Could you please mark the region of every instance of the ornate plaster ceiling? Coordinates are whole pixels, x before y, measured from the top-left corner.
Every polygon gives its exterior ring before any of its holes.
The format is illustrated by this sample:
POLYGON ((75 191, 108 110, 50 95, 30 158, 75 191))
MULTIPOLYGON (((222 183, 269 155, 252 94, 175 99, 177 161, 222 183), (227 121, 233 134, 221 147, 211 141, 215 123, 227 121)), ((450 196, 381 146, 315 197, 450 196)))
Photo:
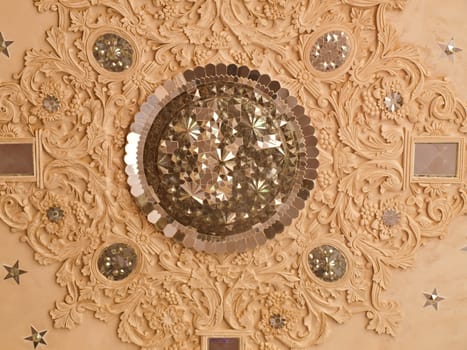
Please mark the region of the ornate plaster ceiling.
MULTIPOLYGON (((33 344, 23 341, 33 323, 38 331, 47 330, 47 347, 73 349, 73 339, 82 339, 78 347, 129 349, 198 349, 207 335, 241 336, 246 349, 307 349, 321 342, 318 348, 331 349, 352 339, 378 347, 438 346, 447 342, 451 349, 461 349, 467 340, 458 327, 465 314, 461 311, 464 276, 456 268, 465 257, 460 249, 465 243, 465 218, 455 219, 466 212, 465 158, 453 159, 459 163, 452 177, 434 181, 411 173, 416 142, 457 144, 459 154, 465 153, 466 106, 439 75, 449 73, 459 94, 465 92, 461 56, 451 63, 436 44, 451 38, 450 25, 424 32, 403 19, 436 6, 409 3, 406 13, 399 14, 407 1, 352 0, 287 2, 271 1, 68 1, 35 1, 39 16, 31 5, 15 9, 6 5, 2 15, 20 10, 46 33, 44 43, 18 29, 7 33, 13 71, 2 66, 0 133, 2 140, 30 140, 35 146, 36 173, 32 182, 8 178, 0 182, 0 217, 4 220, 1 256, 10 266, 19 258, 25 271, 18 286, 9 278, 0 287, 5 309, 2 324, 9 334, 3 343, 13 348, 30 348, 33 344), (145 100, 157 87, 183 70, 210 63, 233 63, 258 69, 281 83, 303 105, 318 138, 320 166, 317 183, 298 218, 286 230, 260 247, 243 252, 218 255, 197 252, 169 239, 149 223, 132 198, 124 172, 124 144, 129 125, 145 100), (107 31, 126 38, 134 51, 134 62, 120 72, 110 72, 96 60, 92 50, 96 39, 107 31), (310 56, 322 36, 334 31, 348 35, 350 55, 333 69, 317 69, 310 56), (102 253, 112 244, 128 244, 137 255, 137 266, 117 282, 106 278, 98 268, 102 253), (331 253, 314 249, 324 245, 338 250, 345 260, 345 271, 336 280, 320 276, 321 267, 313 268, 313 259, 331 253), (408 336, 444 320, 450 324, 449 340, 434 331, 424 339, 412 339, 408 336), (431 292, 436 287, 445 298, 438 311, 423 309, 423 292, 431 292), (421 59, 415 46, 400 42, 393 20, 404 38, 422 40, 421 59), (430 76, 422 61, 435 68, 436 76, 430 76), (18 50, 35 47, 27 51, 24 63, 18 50), (445 242, 436 240, 451 232, 445 242)), ((461 48, 465 25, 456 27, 461 48)))

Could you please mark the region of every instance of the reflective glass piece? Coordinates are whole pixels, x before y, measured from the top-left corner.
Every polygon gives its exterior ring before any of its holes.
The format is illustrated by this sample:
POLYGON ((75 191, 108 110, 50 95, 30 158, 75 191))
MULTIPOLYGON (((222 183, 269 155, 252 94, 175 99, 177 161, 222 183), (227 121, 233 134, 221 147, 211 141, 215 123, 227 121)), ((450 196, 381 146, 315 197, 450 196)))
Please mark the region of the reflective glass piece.
POLYGON ((64 214, 63 210, 59 207, 50 207, 47 211, 47 217, 49 221, 54 222, 59 222, 63 219, 64 215, 64 214))
POLYGON ((160 199, 160 204, 172 218, 183 224, 193 226, 198 232, 216 235, 227 235, 244 231, 258 223, 264 222, 276 213, 277 208, 286 201, 293 186, 298 160, 298 137, 287 115, 278 111, 271 98, 257 92, 251 87, 235 83, 215 82, 198 87, 193 91, 184 93, 172 100, 158 115, 168 122, 162 130, 157 126, 153 126, 147 138, 144 159, 144 167, 148 181, 160 199))
POLYGON ((331 31, 318 38, 311 48, 310 57, 310 61, 313 67, 317 70, 324 72, 332 71, 342 66, 349 56, 351 48, 350 45, 350 40, 347 34, 342 31, 331 31))
POLYGON ((53 113, 57 112, 60 108, 60 100, 56 97, 51 95, 47 95, 43 100, 43 106, 49 113, 53 113))
POLYGON ((398 212, 392 209, 388 209, 383 212, 382 218, 383 224, 389 227, 395 226, 396 225, 400 222, 401 216, 402 215, 398 212))
POLYGON ((279 329, 285 327, 286 323, 286 318, 279 314, 274 314, 270 317, 269 321, 272 328, 279 329))
POLYGON ((209 338, 208 341, 208 350, 240 350, 240 338, 236 337, 224 337, 222 338, 209 338))
POLYGON ((136 266, 137 262, 137 256, 135 250, 129 245, 122 243, 115 243, 105 248, 100 255, 98 261, 98 268, 102 275, 110 280, 117 281, 124 279, 131 273, 136 266))
POLYGON ((414 176, 421 177, 456 177, 458 172, 458 160, 459 144, 455 142, 442 142, 444 143, 436 142, 431 143, 429 142, 415 142, 414 169, 414 176))
POLYGON ((99 37, 98 37, 93 46, 93 55, 97 62, 105 69, 112 72, 121 72, 130 68, 133 62, 133 49, 129 42, 120 36, 112 33, 107 33, 99 37))
POLYGON ((313 249, 308 256, 308 263, 311 270, 317 277, 327 282, 333 282, 338 280, 344 276, 347 268, 347 264, 344 254, 338 249, 329 245, 322 245, 313 249))
POLYGON ((394 113, 395 112, 401 109, 403 102, 402 96, 397 92, 391 92, 391 93, 387 95, 384 99, 384 103, 387 110, 394 113))
POLYGON ((19 143, 0 143, 0 176, 34 176, 35 170, 35 164, 34 145, 31 143, 19 143))

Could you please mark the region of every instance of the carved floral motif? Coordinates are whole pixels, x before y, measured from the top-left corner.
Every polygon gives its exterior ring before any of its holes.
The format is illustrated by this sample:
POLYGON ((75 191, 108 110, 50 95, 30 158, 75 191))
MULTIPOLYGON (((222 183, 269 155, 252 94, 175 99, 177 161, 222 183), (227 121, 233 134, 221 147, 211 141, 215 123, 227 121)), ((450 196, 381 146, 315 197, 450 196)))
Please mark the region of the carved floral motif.
POLYGON ((413 47, 400 44, 392 27, 384 20, 387 8, 403 9, 406 0, 335 0, 331 1, 229 0, 156 0, 150 1, 34 0, 39 11, 56 11, 60 23, 47 32, 49 51, 28 50, 24 68, 11 82, 0 84, 0 137, 28 137, 42 131, 44 189, 25 183, 0 183, 0 217, 30 245, 39 264, 57 264, 56 280, 68 293, 50 313, 57 327, 73 328, 81 322, 83 313, 90 310, 101 321, 119 314, 118 337, 146 349, 200 349, 196 330, 221 329, 252 330, 246 340, 248 349, 306 349, 322 340, 333 321, 343 323, 354 314, 363 312, 368 320, 367 328, 378 333, 395 334, 401 315, 398 303, 384 299, 394 270, 411 268, 415 252, 425 240, 445 235, 452 218, 467 211, 467 183, 449 184, 406 183, 407 135, 438 135, 467 137, 466 110, 444 81, 429 78, 413 47), (172 242, 148 223, 132 199, 123 174, 124 139, 136 111, 158 84, 189 67, 221 62, 245 64, 277 79, 300 101, 317 131, 320 163, 317 185, 299 218, 287 230, 263 246, 244 253, 220 256, 195 252, 172 242), (355 54, 346 70, 317 75, 306 67, 310 37, 342 25, 354 39, 355 54), (119 74, 101 69, 92 54, 92 43, 103 31, 122 35, 134 48, 134 65, 119 74), (95 263, 102 248, 118 241, 137 247, 140 269, 121 281, 113 282, 101 277, 95 263), (321 243, 339 247, 349 263, 347 276, 332 284, 315 279, 307 266, 308 253, 321 243), (383 98, 393 92, 401 93, 403 106, 395 112, 386 109, 383 98), (64 220, 50 221, 46 211, 52 207, 61 207, 64 220), (270 320, 276 314, 287 320, 283 327, 272 327, 270 320), (383 217, 389 213, 399 219, 389 226, 383 217), (44 105, 45 97, 57 98, 48 104, 44 105))

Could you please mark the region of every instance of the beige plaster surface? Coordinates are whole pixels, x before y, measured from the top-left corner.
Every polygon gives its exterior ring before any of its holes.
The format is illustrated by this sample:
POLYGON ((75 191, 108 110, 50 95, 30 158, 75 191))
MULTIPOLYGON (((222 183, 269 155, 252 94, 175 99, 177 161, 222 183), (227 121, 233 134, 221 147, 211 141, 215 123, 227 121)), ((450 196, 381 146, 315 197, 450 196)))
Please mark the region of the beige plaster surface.
POLYGON ((46 31, 55 24, 56 18, 56 14, 48 12, 44 13, 39 13, 33 4, 33 0, 0 0, 0 30, 4 35, 5 39, 14 42, 8 48, 10 59, 0 53, 0 82, 6 82, 11 80, 12 74, 19 72, 24 64, 24 57, 27 50, 32 49, 48 49, 46 41, 46 31))
POLYGON ((401 41, 413 44, 418 47, 421 60, 433 77, 445 77, 457 95, 465 102, 467 101, 467 91, 466 87, 467 77, 467 0, 410 0, 403 11, 393 11, 389 13, 388 20, 397 30, 401 41), (444 54, 438 43, 446 44, 453 36, 456 46, 464 50, 455 55, 453 62, 444 54))
MULTIPOLYGON (((47 344, 46 350, 73 350, 77 349, 98 350, 114 349, 119 350, 130 350, 137 349, 137 347, 119 341, 116 334, 117 324, 117 318, 106 324, 97 320, 90 313, 86 314, 81 325, 71 331, 64 329, 53 329, 52 321, 48 313, 53 308, 55 300, 63 298, 63 290, 55 282, 55 273, 58 267, 57 265, 41 266, 33 258, 33 254, 27 245, 19 241, 18 236, 10 232, 4 223, 0 223, 0 233, 1 237, 0 252, 1 275, 0 284, 0 350, 28 350, 33 349, 32 343, 23 339, 31 334, 29 326, 33 326, 39 331, 47 330, 45 337, 47 344), (28 272, 20 276, 20 286, 13 279, 3 280, 7 273, 3 265, 12 266, 19 258, 19 268, 28 272)), ((38 349, 44 346, 39 344, 38 349)))
POLYGON ((467 272, 465 268, 467 263, 467 252, 460 250, 467 245, 467 215, 455 220, 451 225, 449 235, 443 240, 432 240, 416 254, 416 267, 410 270, 395 273, 388 295, 391 299, 399 300, 403 311, 403 317, 396 337, 380 336, 365 330, 366 320, 362 315, 355 317, 344 325, 333 327, 332 334, 325 343, 316 348, 320 350, 329 350, 346 348, 351 349, 386 350, 437 350, 441 349, 450 350, 463 350, 467 348, 467 272), (438 288, 438 294, 447 299, 440 302, 438 312, 431 306, 424 307, 425 301, 424 292, 431 293, 434 288, 438 288))
MULTIPOLYGON (((467 348, 467 252, 460 249, 467 246, 467 217, 463 216, 453 222, 448 236, 442 241, 431 241, 417 253, 415 268, 408 271, 395 273, 388 296, 400 301, 404 315, 396 337, 380 336, 365 330, 365 319, 363 315, 356 316, 344 325, 333 325, 332 335, 323 344, 315 348, 322 350, 341 349, 398 350, 418 349, 431 350, 462 350, 467 348), (439 312, 431 307, 423 308, 425 300, 422 292, 431 292, 435 287, 446 300, 440 303, 439 312)), ((0 349, 11 350, 32 349, 32 344, 22 339, 30 334, 31 324, 39 331, 48 330, 46 337, 48 347, 38 346, 50 350, 73 350, 77 349, 98 350, 112 349, 117 350, 131 350, 137 347, 119 341, 116 334, 117 319, 110 320, 108 324, 98 321, 90 313, 86 314, 81 325, 72 330, 54 329, 48 311, 53 308, 54 301, 63 297, 63 291, 55 282, 55 273, 58 265, 42 266, 35 262, 28 246, 18 240, 19 235, 9 232, 6 226, 0 222, 0 264, 12 265, 19 258, 21 268, 29 272, 21 276, 21 285, 17 285, 12 279, 2 280, 7 272, 0 266, 0 326, 0 349)), ((452 82, 454 89, 463 100, 467 102, 467 23, 465 19, 467 8, 467 0, 411 0, 405 11, 392 13, 390 19, 401 35, 401 40, 419 45, 421 58, 434 76, 445 76, 452 82), (464 48, 452 62, 444 55, 437 42, 446 42, 454 35, 458 47, 464 48)), ((9 47, 11 58, 0 55, 0 81, 5 82, 22 67, 24 54, 28 48, 46 48, 45 32, 54 22, 54 14, 38 14, 32 4, 32 0, 0 0, 0 31, 4 33, 7 40, 13 40, 14 44, 9 47)))

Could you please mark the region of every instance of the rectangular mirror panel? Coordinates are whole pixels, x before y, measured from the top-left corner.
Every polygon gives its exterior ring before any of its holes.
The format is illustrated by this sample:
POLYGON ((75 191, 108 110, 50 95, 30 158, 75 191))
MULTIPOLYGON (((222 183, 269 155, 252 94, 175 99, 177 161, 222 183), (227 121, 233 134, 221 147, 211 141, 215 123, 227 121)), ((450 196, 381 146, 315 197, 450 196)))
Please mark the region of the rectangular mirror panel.
POLYGON ((208 350, 240 350, 240 338, 236 337, 226 337, 224 338, 209 338, 208 341, 208 350))
POLYGON ((415 147, 414 162, 413 175, 417 177, 456 177, 457 175, 458 150, 459 144, 457 143, 428 143, 416 142, 415 147))
POLYGON ((34 176, 34 148, 32 143, 0 143, 0 176, 34 176))

